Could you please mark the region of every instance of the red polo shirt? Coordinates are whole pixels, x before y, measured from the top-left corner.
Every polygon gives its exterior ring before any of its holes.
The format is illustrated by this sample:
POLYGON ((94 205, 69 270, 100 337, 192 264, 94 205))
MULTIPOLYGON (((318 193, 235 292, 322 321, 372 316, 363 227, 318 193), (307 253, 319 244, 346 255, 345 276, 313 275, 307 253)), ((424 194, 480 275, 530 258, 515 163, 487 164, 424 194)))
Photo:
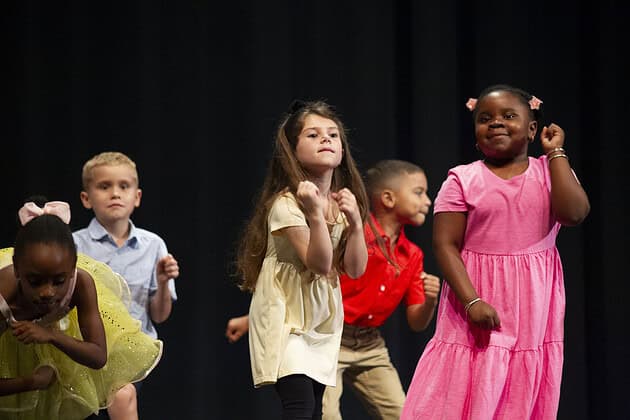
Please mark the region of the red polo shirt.
MULTIPOLYGON (((425 301, 424 289, 420 274, 423 270, 423 253, 421 249, 407 239, 402 228, 395 248, 393 258, 399 266, 400 270, 398 276, 395 268, 387 259, 379 247, 372 230, 366 222, 364 229, 368 253, 368 261, 365 273, 359 279, 352 279, 343 274, 340 278, 344 310, 344 323, 362 327, 377 327, 383 324, 395 309, 404 297, 406 305, 421 304, 425 301)), ((385 235, 381 227, 374 217, 370 215, 379 235, 384 239, 386 249, 390 248, 390 238, 385 235)))

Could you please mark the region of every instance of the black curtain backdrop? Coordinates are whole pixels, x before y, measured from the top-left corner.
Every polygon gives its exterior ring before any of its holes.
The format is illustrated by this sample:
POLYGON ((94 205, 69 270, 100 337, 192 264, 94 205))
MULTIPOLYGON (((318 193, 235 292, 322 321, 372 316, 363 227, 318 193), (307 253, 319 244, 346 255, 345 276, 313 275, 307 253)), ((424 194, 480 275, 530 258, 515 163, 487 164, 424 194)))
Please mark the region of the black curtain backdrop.
MULTIPOLYGON (((628 147, 622 135, 630 116, 628 70, 629 11, 626 1, 575 2, 367 1, 248 1, 222 2, 141 0, 122 2, 63 2, 6 1, 1 6, 4 116, 1 131, 0 169, 5 188, 0 208, 0 246, 11 246, 16 234, 16 212, 24 198, 35 193, 70 202, 73 212, 72 229, 84 227, 92 217, 79 201, 81 166, 92 155, 105 150, 121 150, 137 162, 144 194, 141 207, 133 214, 134 223, 162 235, 181 265, 181 276, 177 281, 179 299, 169 320, 157 327, 166 347, 163 359, 140 392, 141 419, 278 419, 279 403, 272 388, 252 389, 247 340, 229 345, 223 335, 227 318, 247 312, 249 296, 238 291, 231 276, 234 246, 265 172, 276 124, 292 99, 325 99, 337 106, 350 130, 350 140, 361 170, 383 158, 401 158, 420 164, 427 172, 431 197, 436 194, 450 167, 476 159, 471 117, 463 103, 491 83, 510 83, 543 98, 546 123, 556 122, 566 130, 566 147, 574 170, 590 196, 592 211, 583 226, 562 229, 558 244, 564 263, 567 298, 564 377, 558 419, 628 419, 628 303, 630 288, 626 279, 627 243, 628 147)), ((419 357, 435 326, 422 333, 410 333, 400 309, 383 328, 393 360, 407 388, 419 357)), ((432 217, 424 226, 407 232, 426 252, 426 270, 440 275, 431 250, 432 217)), ((341 401, 347 420, 367 417, 348 390, 341 401)), ((540 145, 534 144, 531 155, 540 155, 540 145)))

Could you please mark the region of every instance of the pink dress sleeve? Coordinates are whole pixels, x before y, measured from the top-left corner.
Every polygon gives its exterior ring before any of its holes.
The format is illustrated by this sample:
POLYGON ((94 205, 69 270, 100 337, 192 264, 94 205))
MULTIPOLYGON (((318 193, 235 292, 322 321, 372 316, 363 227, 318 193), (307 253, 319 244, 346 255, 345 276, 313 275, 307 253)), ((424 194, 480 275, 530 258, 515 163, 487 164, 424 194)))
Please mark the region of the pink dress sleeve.
POLYGON ((437 195, 434 206, 434 214, 442 212, 466 212, 469 210, 465 200, 462 185, 459 178, 455 172, 451 170, 442 185, 437 195))

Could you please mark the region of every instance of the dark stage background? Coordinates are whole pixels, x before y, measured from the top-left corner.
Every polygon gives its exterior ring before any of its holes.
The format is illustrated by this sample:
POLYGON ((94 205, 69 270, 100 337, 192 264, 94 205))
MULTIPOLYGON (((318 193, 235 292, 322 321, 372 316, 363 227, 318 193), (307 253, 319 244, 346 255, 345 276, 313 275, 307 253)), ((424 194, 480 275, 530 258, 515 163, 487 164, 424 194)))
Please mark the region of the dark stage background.
MULTIPOLYGON (((253 390, 246 339, 230 346, 223 335, 227 318, 247 312, 249 296, 238 291, 230 276, 234 245, 264 174, 278 118, 293 98, 324 99, 337 106, 350 130, 353 153, 363 169, 381 158, 403 158, 426 168, 433 198, 451 166, 476 160, 471 118, 463 103, 489 84, 503 82, 523 87, 543 99, 546 122, 556 122, 566 130, 566 146, 572 165, 591 199, 592 212, 583 226, 563 229, 558 240, 565 267, 567 295, 564 380, 558 419, 628 419, 628 282, 626 277, 628 221, 627 132, 629 109, 627 1, 571 2, 373 1, 238 1, 221 3, 146 0, 122 2, 62 2, 6 1, 1 4, 4 116, 1 131, 0 171, 4 180, 0 230, 1 244, 11 245, 15 234, 15 214, 23 197, 37 193, 72 203, 74 230, 86 225, 92 215, 80 205, 80 171, 84 161, 101 150, 124 151, 137 162, 144 194, 142 204, 133 217, 136 224, 160 234, 179 261, 182 275, 177 281, 179 299, 169 320, 158 328, 166 347, 162 362, 146 382, 140 396, 141 419, 278 419, 278 402, 272 389, 253 390)), ((407 388, 418 358, 433 330, 411 334, 400 311, 383 327, 394 362, 407 388)), ((430 248, 431 216, 425 226, 407 232, 427 252, 426 271, 439 274, 430 248)), ((346 419, 366 417, 348 391, 343 400, 346 419)), ((536 144, 530 154, 541 154, 536 144)))

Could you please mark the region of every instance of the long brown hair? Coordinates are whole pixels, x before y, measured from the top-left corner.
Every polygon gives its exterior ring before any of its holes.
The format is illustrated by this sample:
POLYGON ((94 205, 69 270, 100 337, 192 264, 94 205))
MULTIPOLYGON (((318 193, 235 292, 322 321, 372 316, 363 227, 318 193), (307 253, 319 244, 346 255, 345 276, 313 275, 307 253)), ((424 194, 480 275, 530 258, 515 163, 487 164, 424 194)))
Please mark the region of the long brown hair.
MULTIPOLYGON (((334 108, 323 101, 312 101, 308 102, 294 101, 289 110, 283 117, 276 132, 273 156, 269 164, 263 185, 259 193, 253 213, 242 232, 237 251, 236 268, 239 279, 239 287, 243 290, 254 291, 259 273, 267 250, 268 228, 268 214, 278 194, 285 192, 296 193, 299 182, 306 180, 308 176, 295 156, 298 137, 303 128, 305 118, 311 113, 334 121, 339 130, 343 151, 343 156, 340 164, 334 171, 331 183, 331 191, 337 191, 345 187, 349 188, 355 196, 363 221, 365 221, 368 209, 368 201, 362 179, 351 153, 345 128, 334 108)), ((334 267, 339 272, 343 272, 343 259, 347 235, 347 228, 343 233, 334 257, 334 267)))

